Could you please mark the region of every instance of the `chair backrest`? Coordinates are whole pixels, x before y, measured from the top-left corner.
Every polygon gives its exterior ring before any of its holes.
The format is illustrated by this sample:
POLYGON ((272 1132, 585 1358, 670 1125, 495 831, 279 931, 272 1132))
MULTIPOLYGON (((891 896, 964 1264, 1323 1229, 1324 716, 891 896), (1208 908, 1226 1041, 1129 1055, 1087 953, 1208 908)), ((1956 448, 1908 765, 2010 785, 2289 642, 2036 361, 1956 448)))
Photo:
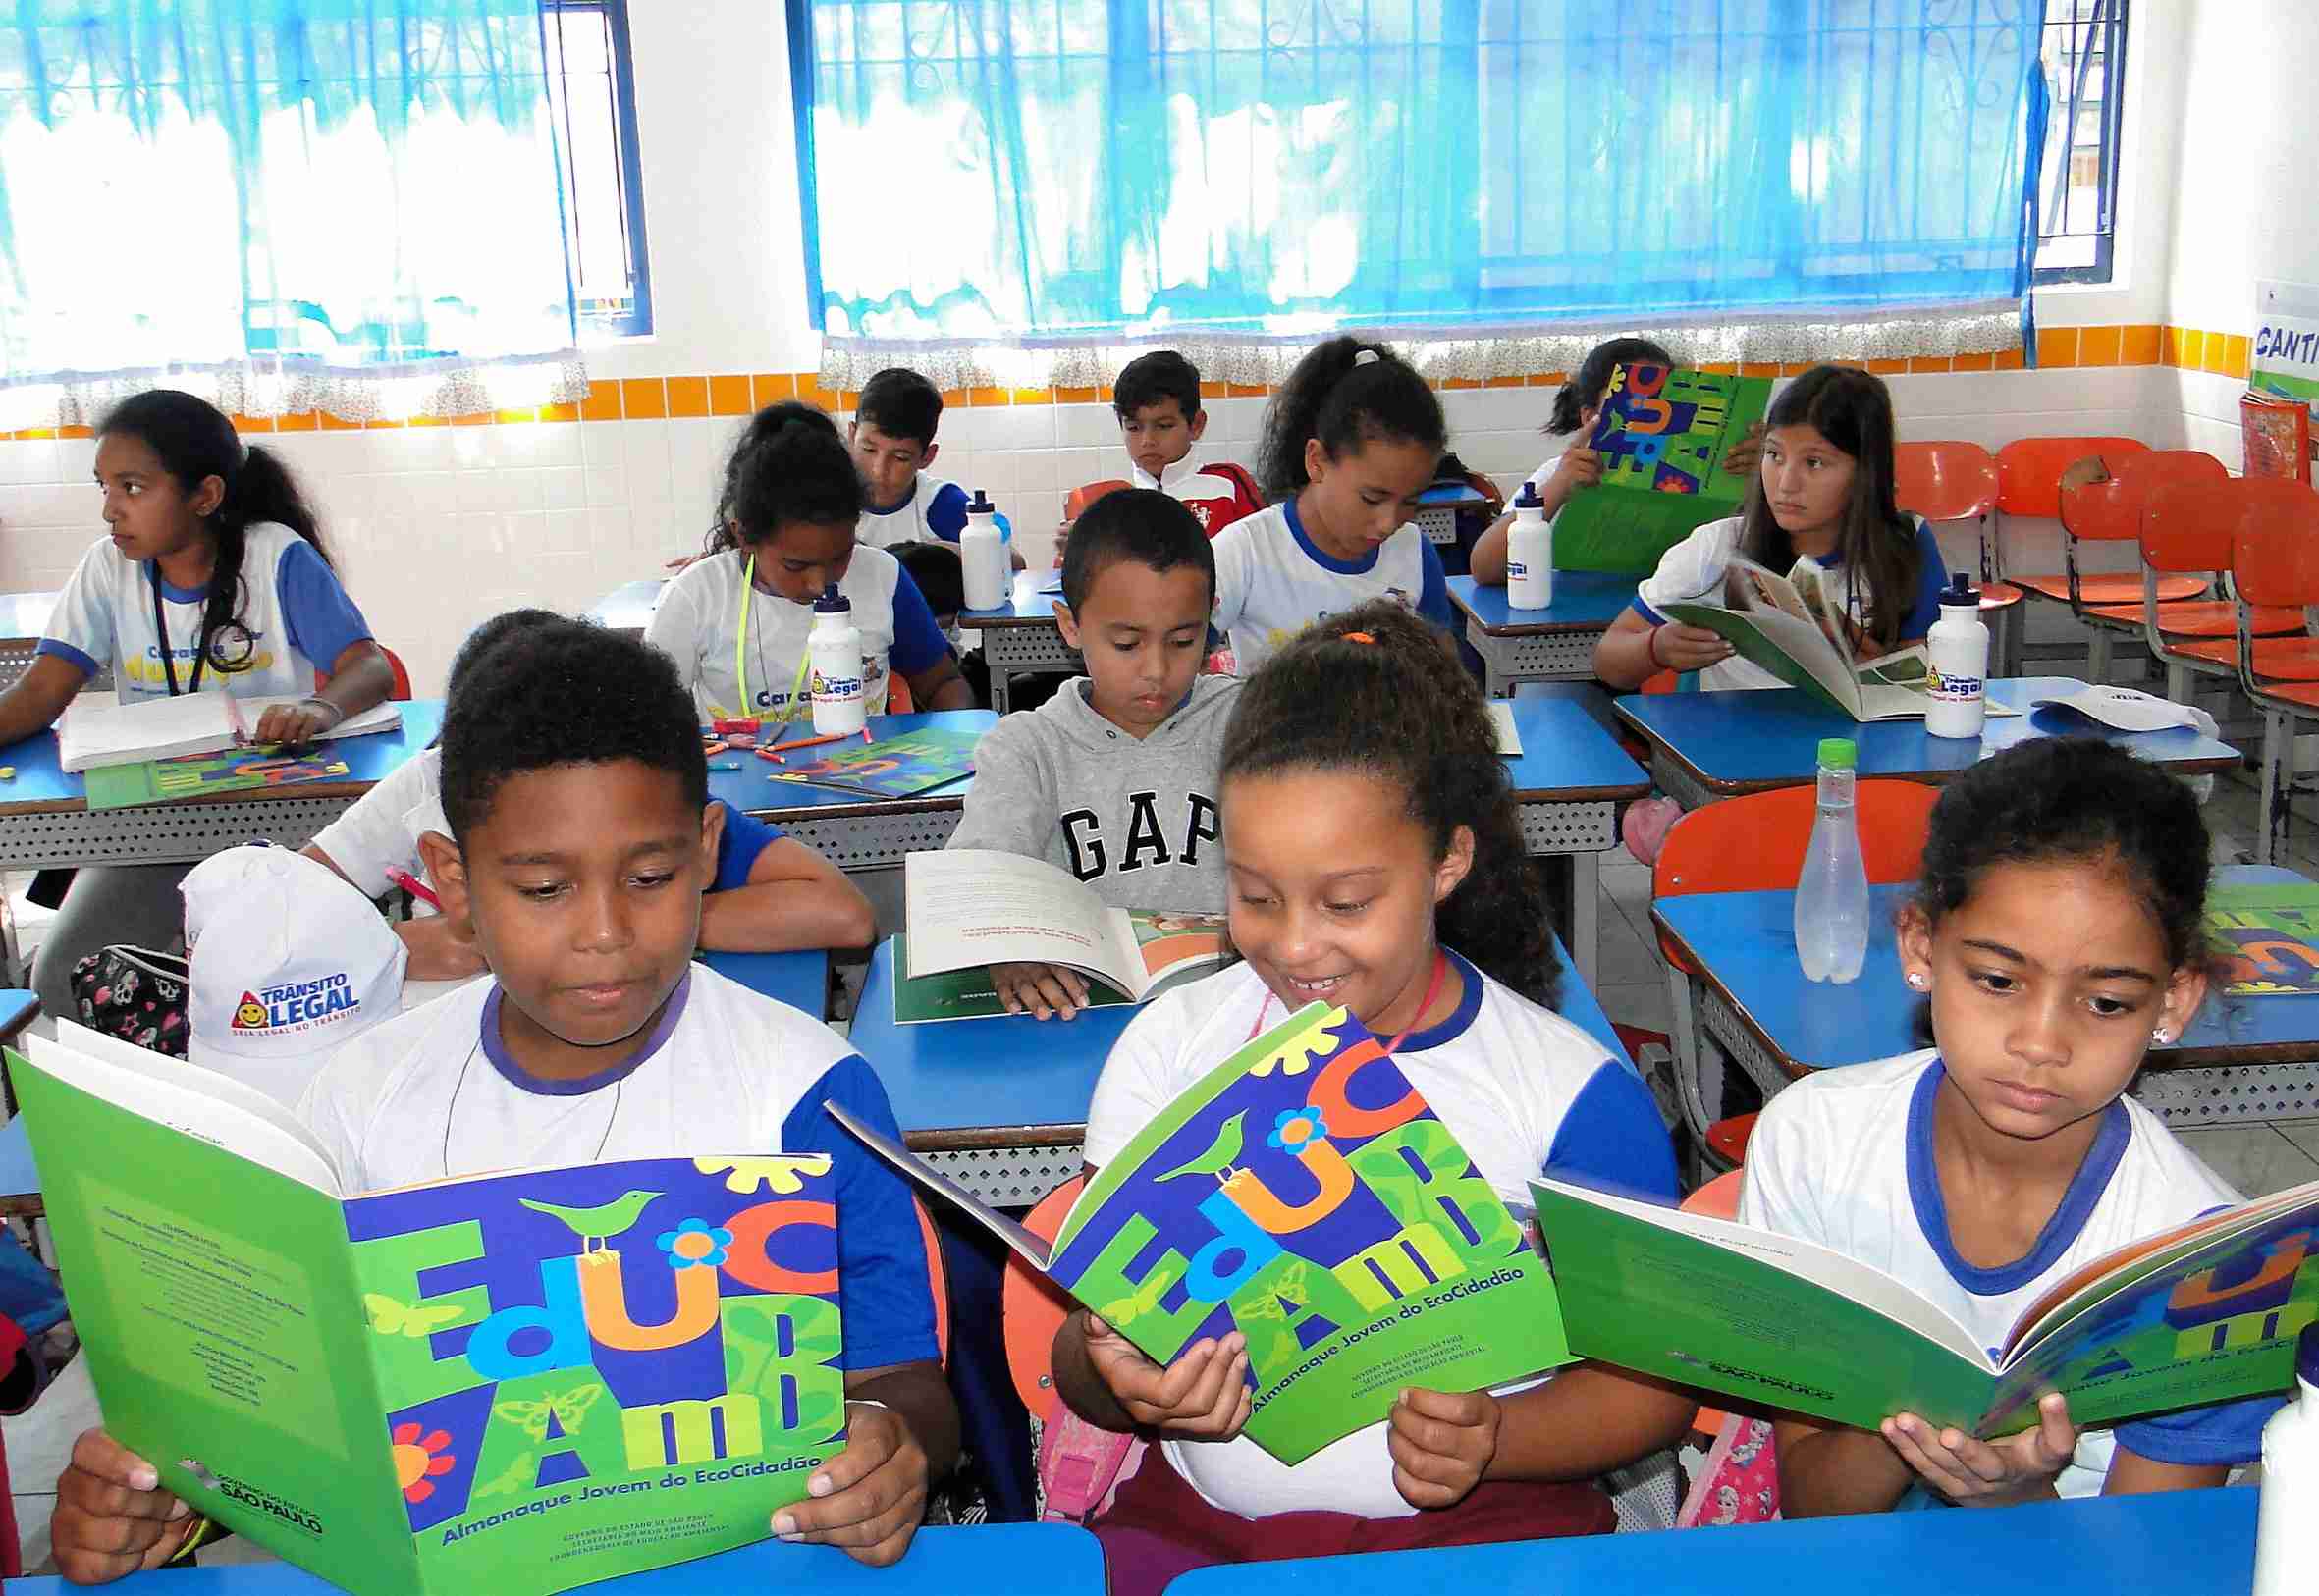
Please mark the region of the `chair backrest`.
POLYGON ((1721 1219, 1735 1219, 1744 1170, 1735 1169, 1724 1173, 1705 1183, 1687 1197, 1681 1204, 1681 1210, 1721 1219))
POLYGON ((379 645, 381 654, 386 658, 392 672, 392 684, 389 695, 390 701, 408 702, 412 696, 410 679, 406 667, 396 653, 383 645, 379 645))
MULTIPOLYGON (((1688 813, 1669 829, 1653 869, 1653 898, 1667 898, 1698 892, 1792 889, 1800 876, 1815 814, 1816 786, 1804 784, 1718 801, 1688 813)), ((1915 881, 1938 788, 1918 782, 1883 778, 1861 780, 1856 787, 1856 818, 1867 878, 1872 885, 1915 881)), ((1661 954, 1680 970, 1692 967, 1662 934, 1661 954)))
MULTIPOLYGON (((1033 1417, 1044 1421, 1056 1398, 1052 1372, 1052 1350, 1054 1337, 1071 1308, 1070 1301, 1055 1286, 1009 1253, 1002 1284, 1002 1334, 1010 1375, 1023 1405, 1033 1417)), ((1075 1176, 1043 1198, 1023 1221, 1027 1230, 1051 1242, 1085 1181, 1075 1176)))
POLYGON ((2210 573, 2232 569, 2235 534, 2247 503, 2241 491, 2246 482, 2226 477, 2222 482, 2182 480, 2160 483, 2152 489, 2143 503, 2139 545, 2142 564, 2159 573, 2210 573))
POLYGON ((2100 455, 2114 474, 2125 458, 2147 452, 2147 446, 2136 439, 2111 436, 2078 436, 2022 439, 2002 447, 1996 457, 1998 476, 1997 507, 2008 516, 2055 517, 2059 515, 2060 477, 2068 466, 2089 455, 2100 455))
POLYGON ((1064 513, 1064 521, 1075 521, 1087 507, 1109 493, 1130 487, 1126 480, 1106 479, 1086 484, 1071 491, 1067 498, 1064 513))
POLYGON ((2136 541, 2139 536, 2143 514, 2150 495, 2161 488, 2185 484, 2212 488, 2230 480, 2227 468, 2214 456, 2198 451, 2141 452, 2117 462, 2103 481, 2062 487, 2059 494, 2060 517, 2069 536, 2085 541, 2136 541))
POLYGON ((1995 460, 1982 446, 1963 440, 1911 441, 1895 446, 1895 491, 1899 507, 1935 523, 1986 516, 1996 505, 1999 484, 1995 460))
POLYGON ((950 1343, 946 1272, 939 1235, 923 1201, 913 1195, 913 1206, 920 1228, 928 1258, 929 1284, 933 1299, 939 1357, 946 1368, 950 1343))
POLYGON ((2234 536, 2233 575, 2239 597, 2249 605, 2291 607, 2319 604, 2319 495, 2308 485, 2281 478, 2252 478, 2232 484, 2242 508, 2234 536))

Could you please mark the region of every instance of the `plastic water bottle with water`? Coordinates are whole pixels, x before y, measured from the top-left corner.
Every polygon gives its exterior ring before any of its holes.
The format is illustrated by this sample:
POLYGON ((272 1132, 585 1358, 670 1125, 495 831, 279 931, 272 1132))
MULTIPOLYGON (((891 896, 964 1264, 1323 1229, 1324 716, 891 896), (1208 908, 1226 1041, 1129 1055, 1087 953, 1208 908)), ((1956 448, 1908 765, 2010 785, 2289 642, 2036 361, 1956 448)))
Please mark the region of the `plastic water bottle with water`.
POLYGON ((1819 742, 1816 815, 1795 897, 1793 930, 1803 972, 1809 981, 1848 984, 1857 979, 1863 965, 1868 937, 1868 887, 1858 832, 1855 805, 1857 747, 1851 739, 1828 738, 1819 742))

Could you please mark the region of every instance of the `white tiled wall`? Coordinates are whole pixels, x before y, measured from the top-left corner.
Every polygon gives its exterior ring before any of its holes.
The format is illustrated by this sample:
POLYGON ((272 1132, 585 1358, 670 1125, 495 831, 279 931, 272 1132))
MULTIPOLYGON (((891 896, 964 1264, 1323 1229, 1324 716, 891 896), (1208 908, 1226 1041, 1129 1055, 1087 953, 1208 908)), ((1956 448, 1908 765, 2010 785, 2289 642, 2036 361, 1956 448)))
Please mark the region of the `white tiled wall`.
MULTIPOLYGON (((655 571, 668 557, 699 546, 737 418, 279 433, 260 442, 281 452, 315 495, 344 576, 381 637, 405 660, 420 693, 438 691, 457 642, 482 617, 521 603, 578 612, 615 585, 655 571)), ((2146 367, 1890 378, 1904 437, 1955 437, 1994 447, 2022 435, 2121 432, 2180 448, 2185 436, 2236 463, 2235 386, 2226 380, 2146 367)), ((938 474, 990 492, 1020 529, 1027 555, 1041 559, 1070 487, 1123 472, 1115 425, 1106 405, 953 408, 943 419, 938 474)), ((89 441, 0 442, 0 592, 56 588, 99 530, 89 441)), ((1456 448, 1467 463, 1510 485, 1559 447, 1537 436, 1550 392, 1525 388, 1444 393, 1456 448)), ((1264 399, 1213 400, 1208 446, 1230 458, 1251 459, 1264 399)))

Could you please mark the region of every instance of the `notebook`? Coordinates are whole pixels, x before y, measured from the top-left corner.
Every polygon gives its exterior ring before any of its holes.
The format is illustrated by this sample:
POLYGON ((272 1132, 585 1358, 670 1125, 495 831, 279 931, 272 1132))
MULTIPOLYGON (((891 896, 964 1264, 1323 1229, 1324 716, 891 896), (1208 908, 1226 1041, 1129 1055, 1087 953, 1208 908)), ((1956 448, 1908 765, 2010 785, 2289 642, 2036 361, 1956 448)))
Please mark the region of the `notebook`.
MULTIPOLYGON (((103 707, 79 705, 69 708, 56 725, 61 769, 68 773, 151 760, 228 751, 248 742, 248 733, 271 707, 303 702, 297 696, 237 698, 225 693, 198 693, 103 707)), ((333 739, 397 729, 402 723, 399 707, 390 701, 345 720, 322 736, 333 739)))

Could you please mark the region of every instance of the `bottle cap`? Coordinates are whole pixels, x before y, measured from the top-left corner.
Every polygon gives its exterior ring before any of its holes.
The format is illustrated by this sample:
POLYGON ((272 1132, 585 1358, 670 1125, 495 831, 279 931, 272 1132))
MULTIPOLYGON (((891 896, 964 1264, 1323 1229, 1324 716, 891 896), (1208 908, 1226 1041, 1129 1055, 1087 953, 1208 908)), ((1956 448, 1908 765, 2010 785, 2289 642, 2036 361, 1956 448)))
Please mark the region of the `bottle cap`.
POLYGON ((2305 1325, 2298 1338, 2295 1367, 2298 1380, 2319 1387, 2319 1323, 2305 1325))
POLYGON ((996 506, 989 499, 983 489, 977 488, 967 509, 968 514, 996 514, 996 506))
POLYGON ((1940 604, 1945 607, 1967 607, 1978 610, 1979 594, 1970 584, 1970 578, 1967 572, 1959 571, 1954 573, 1951 585, 1940 596, 1940 604))
POLYGON ((1857 746, 1852 738, 1825 738, 1818 743, 1817 764, 1826 769, 1851 770, 1857 766, 1857 746))
POLYGON ((1534 508, 1542 508, 1542 501, 1537 490, 1535 482, 1526 480, 1513 503, 1513 507, 1517 509, 1534 508))
POLYGON ((836 584, 829 584, 822 595, 814 602, 813 609, 817 614, 830 613, 849 613, 851 606, 849 601, 839 590, 836 584))

